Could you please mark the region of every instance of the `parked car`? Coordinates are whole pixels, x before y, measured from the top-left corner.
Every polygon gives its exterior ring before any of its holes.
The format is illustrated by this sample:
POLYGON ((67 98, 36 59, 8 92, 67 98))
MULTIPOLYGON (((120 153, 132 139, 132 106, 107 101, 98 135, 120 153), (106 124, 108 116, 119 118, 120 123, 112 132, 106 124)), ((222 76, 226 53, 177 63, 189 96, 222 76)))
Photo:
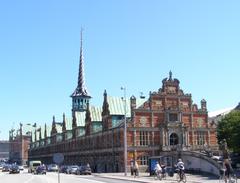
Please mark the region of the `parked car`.
POLYGON ((80 166, 76 173, 76 174, 81 175, 91 175, 92 172, 90 166, 88 165, 82 165, 84 166, 80 166))
POLYGON ((10 170, 10 166, 11 165, 5 164, 2 169, 2 172, 8 172, 10 170))
POLYGON ((39 166, 38 166, 35 171, 34 174, 45 174, 46 176, 46 167, 43 165, 39 166))
POLYGON ((57 172, 58 170, 58 165, 54 164, 51 164, 47 166, 47 170, 51 172, 57 172))
POLYGON ((67 173, 67 171, 69 168, 69 166, 65 165, 63 165, 61 166, 59 171, 61 172, 59 173, 67 173))
POLYGON ((18 165, 18 166, 21 172, 22 170, 23 172, 24 168, 22 165, 18 165))
POLYGON ((74 165, 70 167, 70 174, 76 174, 76 173, 79 168, 77 165, 74 165))
POLYGON ((15 164, 11 166, 9 172, 9 174, 16 173, 20 173, 20 169, 19 169, 18 165, 15 165, 15 164))
POLYGON ((67 174, 70 174, 71 172, 71 166, 67 166, 65 170, 66 175, 67 174))

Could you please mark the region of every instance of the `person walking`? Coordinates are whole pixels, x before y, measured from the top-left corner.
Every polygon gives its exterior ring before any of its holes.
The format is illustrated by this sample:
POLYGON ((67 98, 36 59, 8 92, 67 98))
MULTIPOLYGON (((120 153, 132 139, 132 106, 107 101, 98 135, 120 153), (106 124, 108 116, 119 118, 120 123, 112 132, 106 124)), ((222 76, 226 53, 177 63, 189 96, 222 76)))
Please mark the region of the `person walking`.
POLYGON ((135 175, 134 174, 134 161, 132 159, 130 162, 130 166, 131 176, 135 175))
POLYGON ((135 161, 134 164, 134 177, 140 176, 139 175, 139 169, 137 161, 135 161))

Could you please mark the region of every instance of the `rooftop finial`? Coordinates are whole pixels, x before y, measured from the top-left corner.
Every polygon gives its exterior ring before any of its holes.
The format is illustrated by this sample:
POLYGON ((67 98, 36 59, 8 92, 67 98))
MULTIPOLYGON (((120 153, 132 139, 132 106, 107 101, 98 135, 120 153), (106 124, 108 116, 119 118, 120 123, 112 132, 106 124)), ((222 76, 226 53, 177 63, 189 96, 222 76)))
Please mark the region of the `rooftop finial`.
POLYGON ((172 71, 170 69, 169 76, 169 80, 172 80, 172 71))

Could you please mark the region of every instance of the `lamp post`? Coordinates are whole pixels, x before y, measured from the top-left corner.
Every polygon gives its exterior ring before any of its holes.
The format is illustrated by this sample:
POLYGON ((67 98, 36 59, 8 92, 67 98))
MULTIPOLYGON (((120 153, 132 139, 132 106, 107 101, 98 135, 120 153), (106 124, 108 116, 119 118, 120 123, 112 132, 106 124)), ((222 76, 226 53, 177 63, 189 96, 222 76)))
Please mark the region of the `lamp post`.
POLYGON ((121 91, 122 89, 124 93, 124 99, 123 97, 124 103, 124 175, 127 176, 127 131, 126 116, 126 87, 121 87, 121 91))

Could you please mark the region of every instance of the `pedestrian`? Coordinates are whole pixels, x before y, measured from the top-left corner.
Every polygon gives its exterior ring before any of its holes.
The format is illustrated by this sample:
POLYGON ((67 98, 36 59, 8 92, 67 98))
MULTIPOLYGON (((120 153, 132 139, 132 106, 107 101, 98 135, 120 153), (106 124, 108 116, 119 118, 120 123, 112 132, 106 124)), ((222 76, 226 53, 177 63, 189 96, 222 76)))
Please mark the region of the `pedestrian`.
POLYGON ((131 176, 135 175, 134 174, 134 161, 132 159, 130 162, 130 166, 131 176))
POLYGON ((137 161, 135 161, 134 164, 134 177, 139 176, 139 169, 137 161))

